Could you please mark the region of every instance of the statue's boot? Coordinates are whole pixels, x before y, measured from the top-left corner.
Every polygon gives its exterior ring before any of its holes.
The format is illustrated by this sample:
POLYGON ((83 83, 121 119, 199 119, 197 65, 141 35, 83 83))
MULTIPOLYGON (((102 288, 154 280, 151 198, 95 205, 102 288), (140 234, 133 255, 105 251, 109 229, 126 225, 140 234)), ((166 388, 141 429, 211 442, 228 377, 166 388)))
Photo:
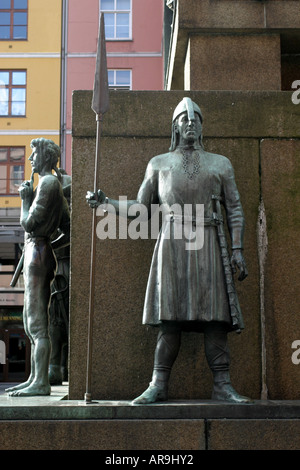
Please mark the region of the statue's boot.
POLYGON ((168 383, 172 367, 179 351, 181 339, 181 330, 177 325, 163 324, 161 327, 158 335, 156 348, 154 358, 154 365, 152 377, 152 381, 150 383, 148 388, 139 396, 133 400, 132 404, 148 404, 160 401, 166 401, 168 398, 168 383))
POLYGON ((245 396, 240 395, 233 387, 230 380, 230 376, 229 371, 216 371, 212 373, 214 377, 214 382, 212 396, 212 400, 220 400, 229 402, 234 403, 251 403, 254 401, 249 398, 245 396))
POLYGON ((148 404, 153 403, 159 401, 166 401, 168 398, 168 394, 167 383, 165 387, 160 387, 156 385, 151 382, 148 387, 140 396, 133 400, 132 404, 148 404))
POLYGON ((215 322, 207 326, 204 333, 205 351, 207 360, 210 368, 213 374, 214 383, 213 386, 212 399, 225 401, 233 403, 250 403, 253 401, 250 398, 240 395, 234 389, 231 384, 229 371, 230 361, 230 356, 227 341, 227 328, 220 323, 215 322))

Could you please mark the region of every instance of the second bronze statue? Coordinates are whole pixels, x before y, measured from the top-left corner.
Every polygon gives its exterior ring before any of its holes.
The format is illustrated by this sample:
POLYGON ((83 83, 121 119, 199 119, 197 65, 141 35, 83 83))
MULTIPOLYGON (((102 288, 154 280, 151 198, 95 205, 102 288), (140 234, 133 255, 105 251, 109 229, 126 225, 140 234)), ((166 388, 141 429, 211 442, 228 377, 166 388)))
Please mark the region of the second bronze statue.
POLYGON ((24 297, 23 320, 25 333, 29 337, 31 345, 31 372, 27 381, 7 390, 11 396, 27 396, 48 395, 52 392, 49 382, 48 371, 51 347, 49 333, 49 308, 51 292, 51 287, 56 271, 56 258, 53 250, 70 243, 70 215, 67 201, 64 196, 57 165, 60 154, 60 148, 51 140, 40 138, 31 141, 32 153, 29 158, 33 173, 39 174, 39 181, 35 191, 33 187, 33 181, 26 181, 20 186, 19 191, 22 202, 20 222, 25 231, 23 275, 24 279, 24 297), (59 233, 57 239, 53 240, 54 235, 59 233), (57 172, 57 177, 52 172, 53 170, 57 172))

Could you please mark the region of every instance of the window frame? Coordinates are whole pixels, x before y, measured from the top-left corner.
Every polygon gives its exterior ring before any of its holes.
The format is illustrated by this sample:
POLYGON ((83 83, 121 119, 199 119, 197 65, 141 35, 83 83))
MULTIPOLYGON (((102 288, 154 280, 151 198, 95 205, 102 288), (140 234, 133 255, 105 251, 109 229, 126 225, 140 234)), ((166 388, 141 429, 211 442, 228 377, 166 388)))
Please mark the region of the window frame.
POLYGON ((127 90, 131 91, 132 89, 132 69, 123 69, 117 68, 119 69, 108 69, 108 72, 114 72, 114 82, 111 86, 109 83, 109 89, 112 90, 119 90, 119 91, 123 90, 127 90), (129 87, 128 89, 126 84, 126 86, 118 86, 116 83, 116 76, 117 72, 125 72, 123 71, 128 71, 130 75, 129 85, 127 86, 129 87))
MULTIPOLYGON (((8 85, 4 85, 4 88, 9 90, 8 95, 8 114, 0 114, 0 118, 22 118, 26 117, 27 101, 27 70, 25 69, 0 69, 0 72, 8 72, 9 74, 9 83, 8 85), (12 106, 13 102, 12 97, 12 91, 16 89, 24 89, 25 87, 25 110, 24 114, 12 114, 12 106), (24 72, 26 77, 25 81, 25 85, 15 85, 12 83, 12 79, 14 71, 15 72, 24 72)), ((1 83, 0 85, 0 92, 1 90, 1 83)))
POLYGON ((117 10, 117 0, 113 0, 114 2, 114 9, 112 10, 102 10, 101 8, 102 0, 99 0, 99 11, 104 14, 104 20, 105 18, 105 14, 113 14, 114 16, 114 37, 112 38, 107 38, 106 36, 106 41, 132 41, 132 0, 129 0, 130 4, 129 9, 127 10, 117 10), (125 13, 129 15, 129 34, 128 38, 120 38, 116 36, 116 15, 119 14, 125 13))
POLYGON ((12 180, 10 176, 11 172, 11 168, 17 164, 14 161, 10 160, 10 157, 12 150, 17 149, 22 149, 24 153, 22 160, 20 160, 19 165, 19 166, 23 166, 23 179, 24 177, 25 167, 25 163, 26 147, 24 146, 9 146, 1 145, 0 150, 3 149, 7 149, 8 153, 7 157, 7 161, 3 162, 0 161, 0 167, 6 167, 6 191, 2 193, 1 190, 1 185, 0 188, 0 197, 5 196, 19 196, 19 195, 18 191, 14 192, 10 192, 11 186, 11 180, 12 180))
POLYGON ((9 26, 10 30, 9 38, 1 38, 0 36, 0 41, 28 41, 28 0, 27 1, 27 8, 17 9, 19 8, 14 8, 14 0, 11 0, 11 4, 10 8, 1 8, 0 6, 0 12, 5 13, 10 13, 10 24, 8 25, 4 25, 0 24, 0 26, 9 26), (14 13, 26 13, 27 15, 27 23, 23 25, 15 25, 14 22, 14 13), (25 26, 26 28, 26 37, 24 38, 14 38, 14 27, 17 26, 25 26))

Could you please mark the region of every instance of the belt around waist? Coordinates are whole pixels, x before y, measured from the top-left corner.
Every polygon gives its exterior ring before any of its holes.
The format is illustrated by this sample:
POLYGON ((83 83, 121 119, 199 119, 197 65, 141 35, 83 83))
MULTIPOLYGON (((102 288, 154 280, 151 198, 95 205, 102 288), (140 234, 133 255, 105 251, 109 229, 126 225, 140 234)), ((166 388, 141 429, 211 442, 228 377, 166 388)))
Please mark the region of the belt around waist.
POLYGON ((215 213, 210 217, 198 218, 194 216, 183 215, 179 215, 171 213, 166 215, 165 219, 168 221, 182 223, 180 224, 190 223, 194 226, 198 225, 201 226, 216 226, 221 223, 223 223, 223 218, 218 217, 215 213))

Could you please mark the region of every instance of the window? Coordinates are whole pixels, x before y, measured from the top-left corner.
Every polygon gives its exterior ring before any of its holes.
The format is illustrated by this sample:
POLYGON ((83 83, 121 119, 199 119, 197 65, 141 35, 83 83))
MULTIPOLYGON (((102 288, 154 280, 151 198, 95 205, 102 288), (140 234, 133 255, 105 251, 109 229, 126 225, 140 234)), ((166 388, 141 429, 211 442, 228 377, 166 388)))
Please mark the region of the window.
POLYGON ((27 40, 28 8, 28 0, 0 0, 0 40, 27 40))
POLYGON ((26 71, 20 70, 0 70, 0 117, 12 117, 25 116, 26 106, 26 71))
POLYGON ((109 87, 110 89, 123 90, 131 90, 131 70, 108 70, 108 81, 109 87))
POLYGON ((104 13, 105 33, 106 39, 111 40, 122 40, 131 39, 131 0, 100 0, 100 10, 104 13))
POLYGON ((24 178, 25 147, 0 147, 0 195, 14 194, 18 194, 18 189, 24 178))

